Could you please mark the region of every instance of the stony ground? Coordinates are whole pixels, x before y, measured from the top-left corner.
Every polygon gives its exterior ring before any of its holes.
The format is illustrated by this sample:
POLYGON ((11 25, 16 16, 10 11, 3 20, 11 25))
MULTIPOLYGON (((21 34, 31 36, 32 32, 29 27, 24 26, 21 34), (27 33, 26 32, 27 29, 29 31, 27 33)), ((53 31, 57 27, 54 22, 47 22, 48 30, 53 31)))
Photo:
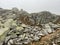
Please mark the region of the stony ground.
POLYGON ((59 18, 60 20, 60 16, 54 15, 56 14, 51 14, 50 12, 46 11, 45 11, 38 13, 32 13, 30 14, 23 10, 19 11, 17 8, 13 8, 10 10, 0 8, 0 45, 60 45, 60 23, 59 25, 60 21, 59 18))
POLYGON ((60 33, 60 30, 57 31, 53 33, 50 34, 43 37, 42 37, 40 41, 37 42, 32 42, 30 45, 60 45, 59 41, 60 42, 60 34, 59 33, 60 33), (53 43, 53 42, 55 42, 53 43), (54 44, 54 43, 56 43, 54 44))

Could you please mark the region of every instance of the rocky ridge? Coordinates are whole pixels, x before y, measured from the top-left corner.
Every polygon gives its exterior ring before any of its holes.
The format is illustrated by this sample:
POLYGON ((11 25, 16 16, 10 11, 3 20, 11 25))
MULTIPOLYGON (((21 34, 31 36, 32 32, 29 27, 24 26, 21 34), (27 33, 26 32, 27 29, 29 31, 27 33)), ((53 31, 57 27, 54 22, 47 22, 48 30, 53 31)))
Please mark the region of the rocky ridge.
POLYGON ((58 23, 60 20, 58 20, 60 18, 59 16, 49 13, 51 12, 45 11, 37 13, 32 13, 30 14, 25 11, 21 10, 20 12, 17 8, 12 8, 12 10, 2 9, 0 9, 0 45, 23 45, 27 44, 27 45, 31 42, 35 42, 33 41, 38 42, 40 39, 41 41, 41 38, 52 33, 53 33, 59 29, 60 29, 60 24, 58 23), (57 20, 59 21, 56 23, 55 23, 57 20))

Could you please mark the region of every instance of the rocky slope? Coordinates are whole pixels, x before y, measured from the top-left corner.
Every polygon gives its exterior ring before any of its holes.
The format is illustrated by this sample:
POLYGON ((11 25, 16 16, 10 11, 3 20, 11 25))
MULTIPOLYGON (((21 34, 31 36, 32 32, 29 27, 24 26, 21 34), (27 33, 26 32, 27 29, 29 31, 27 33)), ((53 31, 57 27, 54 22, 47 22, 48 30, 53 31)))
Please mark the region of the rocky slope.
POLYGON ((38 13, 32 13, 30 14, 25 11, 22 9, 20 10, 16 8, 12 8, 11 10, 5 9, 0 8, 0 45, 30 45, 28 44, 33 45, 55 45, 53 44, 58 45, 60 44, 60 40, 59 41, 60 37, 60 33, 59 35, 60 31, 59 32, 60 29, 60 19, 59 21, 60 17, 60 16, 53 14, 47 11, 43 11, 38 13), (59 44, 57 44, 58 42, 59 44), (56 39, 55 38, 56 36, 56 39), (56 41, 56 44, 55 42, 56 41))

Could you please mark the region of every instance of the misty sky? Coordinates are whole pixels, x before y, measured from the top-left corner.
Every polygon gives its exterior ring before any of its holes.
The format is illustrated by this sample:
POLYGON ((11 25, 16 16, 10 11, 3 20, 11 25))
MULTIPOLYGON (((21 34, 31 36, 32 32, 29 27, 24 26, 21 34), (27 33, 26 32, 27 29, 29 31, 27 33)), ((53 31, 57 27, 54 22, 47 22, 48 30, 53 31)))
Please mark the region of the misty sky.
POLYGON ((45 11, 49 11, 53 13, 60 14, 60 0, 0 0, 0 7, 5 8, 7 9, 8 7, 8 9, 13 7, 17 7, 17 8, 21 9, 21 8, 27 11, 28 12, 38 12, 45 11))

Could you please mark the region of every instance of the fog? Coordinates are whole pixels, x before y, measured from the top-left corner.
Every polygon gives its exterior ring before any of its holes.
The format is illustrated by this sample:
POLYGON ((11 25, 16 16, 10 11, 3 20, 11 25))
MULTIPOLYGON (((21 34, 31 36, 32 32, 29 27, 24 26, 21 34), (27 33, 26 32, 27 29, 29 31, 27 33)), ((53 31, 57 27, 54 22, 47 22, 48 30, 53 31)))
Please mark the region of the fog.
POLYGON ((23 9, 30 13, 35 12, 48 11, 49 11, 56 14, 60 14, 60 0, 0 0, 0 6, 1 8, 10 9, 14 7, 16 7, 20 9, 23 9))

